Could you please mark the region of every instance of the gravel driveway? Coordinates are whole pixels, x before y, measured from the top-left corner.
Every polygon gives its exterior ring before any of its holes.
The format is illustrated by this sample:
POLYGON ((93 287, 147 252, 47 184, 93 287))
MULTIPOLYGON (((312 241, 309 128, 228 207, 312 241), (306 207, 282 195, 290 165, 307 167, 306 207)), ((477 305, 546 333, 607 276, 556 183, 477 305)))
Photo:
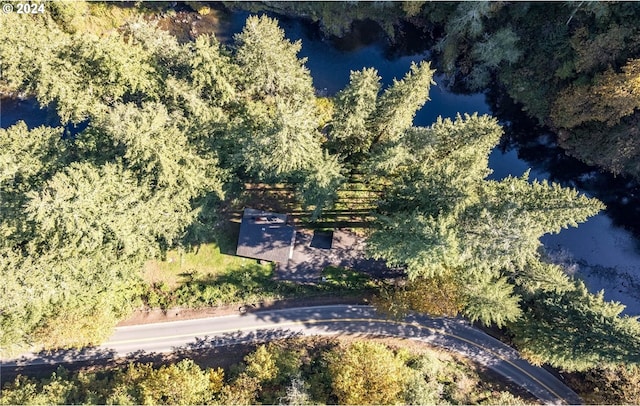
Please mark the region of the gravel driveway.
POLYGON ((365 240, 349 230, 338 229, 334 230, 332 235, 326 232, 316 232, 314 237, 314 230, 297 229, 296 239, 292 257, 286 265, 280 265, 275 273, 280 280, 288 280, 298 282, 311 282, 318 281, 324 268, 331 265, 343 267, 365 272, 376 278, 399 276, 399 272, 389 270, 383 261, 368 259, 365 255, 365 240), (327 246, 331 240, 331 248, 322 248, 327 246))

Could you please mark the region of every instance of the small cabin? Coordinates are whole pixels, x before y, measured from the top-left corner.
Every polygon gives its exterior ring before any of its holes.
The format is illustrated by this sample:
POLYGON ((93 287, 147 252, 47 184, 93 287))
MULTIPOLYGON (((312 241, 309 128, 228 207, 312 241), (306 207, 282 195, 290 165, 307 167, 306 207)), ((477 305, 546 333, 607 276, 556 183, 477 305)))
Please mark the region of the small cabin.
POLYGON ((244 208, 240 229, 236 253, 239 256, 278 263, 285 264, 292 258, 295 239, 295 228, 289 222, 286 214, 282 214, 258 210, 251 208, 244 208))

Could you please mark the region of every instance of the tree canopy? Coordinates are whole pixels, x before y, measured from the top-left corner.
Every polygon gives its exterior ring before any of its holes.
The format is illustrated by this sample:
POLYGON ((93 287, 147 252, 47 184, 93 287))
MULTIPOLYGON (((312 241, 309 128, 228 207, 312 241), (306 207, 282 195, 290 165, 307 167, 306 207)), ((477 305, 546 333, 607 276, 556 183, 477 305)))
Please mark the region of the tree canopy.
POLYGON ((73 136, 53 128, 28 129, 23 122, 0 132, 0 177, 2 217, 2 292, 13 300, 2 304, 2 346, 14 352, 37 342, 49 346, 84 345, 104 338, 118 319, 134 305, 137 289, 129 289, 140 283, 140 265, 149 258, 161 258, 169 247, 180 245, 188 229, 199 225, 202 205, 215 206, 229 183, 252 181, 292 183, 300 201, 317 215, 331 202, 343 178, 341 162, 326 152, 319 128, 319 110, 309 72, 297 55, 302 45, 288 41, 275 19, 251 16, 231 49, 222 46, 213 36, 202 36, 192 43, 182 44, 152 23, 139 18, 101 36, 74 29, 76 8, 62 8, 52 15, 8 15, 0 35, 6 42, 0 46, 4 72, 12 73, 2 85, 35 96, 42 105, 54 108, 63 123, 86 121, 86 129, 73 136), (82 317, 103 315, 100 332, 88 328, 82 317))
MULTIPOLYGON (((132 19, 117 30, 85 33, 76 17, 89 5, 57 5, 49 15, 4 15, 0 38, 2 87, 32 96, 58 114, 62 124, 85 122, 86 128, 76 134, 49 127, 29 128, 22 122, 0 132, 0 295, 0 346, 12 354, 28 348, 78 346, 102 341, 121 316, 138 304, 142 264, 150 258, 162 258, 170 247, 179 247, 202 226, 216 227, 215 215, 204 211, 220 207, 226 191, 240 189, 245 182, 286 183, 313 221, 337 199, 339 189, 356 171, 369 183, 380 185, 372 214, 375 218, 367 244, 370 255, 406 269, 409 280, 404 290, 386 295, 391 314, 417 310, 450 315, 461 313, 472 320, 511 328, 519 345, 532 359, 572 369, 617 362, 637 362, 637 320, 620 317, 620 307, 592 294, 541 258, 539 237, 581 223, 604 207, 600 202, 553 183, 529 179, 529 174, 489 181, 488 156, 503 134, 497 119, 476 114, 438 120, 430 127, 413 127, 414 114, 428 101, 435 71, 427 60, 412 64, 404 77, 383 88, 375 68, 351 72, 349 84, 333 98, 317 98, 305 59, 298 56, 302 43, 288 40, 274 18, 250 16, 230 47, 222 46, 214 36, 203 35, 185 44, 144 19, 132 19), (442 297, 448 306, 433 305, 442 297)), ((542 85, 523 96, 516 92, 520 80, 531 83, 520 67, 524 30, 511 25, 495 30, 489 20, 506 12, 502 4, 447 4, 432 18, 445 18, 447 34, 439 46, 448 61, 469 61, 469 79, 480 85, 499 67, 516 100, 527 100, 533 115, 555 109, 554 122, 574 134, 594 121, 621 133, 636 113, 638 61, 605 44, 608 37, 628 38, 633 30, 614 26, 597 35, 576 31, 572 41, 598 51, 597 56, 578 51, 574 65, 584 72, 617 60, 617 66, 553 95, 558 104, 540 103, 535 92, 554 93, 542 85), (581 103, 568 108, 567 100, 584 95, 581 103)), ((365 355, 371 354, 401 372, 407 366, 378 347, 354 347, 328 363, 335 376, 353 377, 353 388, 334 380, 331 387, 336 398, 355 403, 397 402, 403 389, 400 381, 379 381, 378 397, 363 392, 369 375, 379 372, 365 355)), ((247 360, 252 365, 236 383, 241 392, 227 391, 225 400, 254 403, 256 387, 275 383, 277 372, 288 368, 285 357, 275 359, 262 349, 247 360)), ((172 392, 183 374, 194 374, 191 400, 199 403, 205 382, 194 367, 185 364, 180 371, 166 369, 147 385, 145 401, 164 391, 160 400, 181 402, 172 392)), ((290 394, 304 396, 304 383, 291 381, 290 394)), ((555 79, 566 74, 554 60, 555 79)), ((556 26, 549 36, 568 34, 556 26)), ((634 143, 629 141, 628 156, 635 154, 634 143)), ((585 19, 578 7, 571 17, 585 19)))
POLYGON ((488 155, 503 133, 496 120, 486 116, 466 115, 452 120, 440 119, 429 128, 411 128, 398 141, 386 143, 370 160, 369 167, 374 176, 390 180, 378 210, 378 228, 368 240, 368 251, 376 258, 383 258, 393 265, 405 266, 410 279, 439 277, 452 274, 459 285, 464 304, 462 312, 471 319, 502 326, 521 317, 520 300, 508 278, 539 259, 540 237, 547 233, 556 233, 569 226, 575 226, 604 207, 601 203, 555 184, 528 180, 528 172, 519 178, 508 177, 500 181, 489 180, 488 155))

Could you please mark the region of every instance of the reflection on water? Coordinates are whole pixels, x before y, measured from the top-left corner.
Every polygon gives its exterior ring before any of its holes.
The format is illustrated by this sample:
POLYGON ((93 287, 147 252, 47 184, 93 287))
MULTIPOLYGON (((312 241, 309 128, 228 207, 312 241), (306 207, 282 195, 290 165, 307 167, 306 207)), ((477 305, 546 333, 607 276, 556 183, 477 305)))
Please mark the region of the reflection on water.
MULTIPOLYGON (((41 108, 36 100, 32 98, 26 99, 18 99, 2 98, 0 101, 0 127, 5 129, 11 127, 19 121, 24 121, 28 128, 31 129, 40 126, 58 127, 62 125, 60 119, 53 108, 41 108)), ((85 121, 78 124, 68 123, 64 125, 64 133, 63 138, 72 137, 79 133, 88 127, 89 122, 85 121)))
MULTIPOLYGON (((325 95, 333 95, 348 84, 350 71, 373 67, 378 71, 383 88, 390 85, 394 79, 401 79, 409 70, 412 62, 418 63, 423 60, 429 60, 430 56, 426 52, 390 58, 392 53, 379 33, 367 36, 360 32, 339 41, 337 45, 335 40, 327 40, 322 38, 316 25, 298 20, 280 18, 280 24, 289 40, 294 41, 301 40, 302 48, 299 56, 307 59, 306 66, 310 70, 315 88, 325 95)), ((435 79, 436 85, 431 87, 430 100, 416 116, 414 125, 429 126, 440 116, 454 118, 458 112, 489 114, 490 111, 483 94, 467 95, 455 95, 444 90, 444 77, 438 74, 435 79)), ((240 13, 241 17, 230 25, 240 29, 248 13, 240 13)))
POLYGON ((36 100, 32 98, 28 99, 20 99, 2 98, 0 101, 0 128, 7 128, 13 125, 17 122, 21 120, 25 122, 29 128, 33 128, 43 125, 55 127, 60 125, 60 120, 54 110, 41 108, 36 100))
POLYGON ((494 171, 490 178, 499 179, 509 175, 520 176, 527 168, 531 168, 531 179, 545 179, 575 188, 590 196, 596 197, 605 203, 607 207, 605 211, 574 228, 566 229, 555 235, 545 235, 541 240, 552 259, 575 271, 586 283, 592 293, 604 289, 605 299, 618 301, 626 305, 625 314, 640 315, 640 220, 640 186, 634 180, 600 171, 566 155, 555 143, 554 137, 531 121, 514 105, 502 99, 498 104, 490 94, 489 99, 497 116, 504 120, 506 136, 501 145, 492 152, 489 162, 494 171))
MULTIPOLYGON (((560 250, 579 265, 577 269, 592 291, 606 288, 605 297, 610 300, 619 300, 628 305, 628 314, 640 314, 640 263, 640 254, 637 240, 629 230, 640 234, 640 191, 629 180, 600 172, 566 155, 541 128, 508 100, 502 100, 498 109, 493 94, 489 93, 489 102, 484 94, 460 95, 449 93, 443 85, 445 79, 438 75, 434 80, 441 85, 432 87, 429 102, 417 113, 414 124, 428 127, 438 116, 453 117, 459 113, 491 114, 493 109, 505 128, 506 135, 502 144, 491 153, 489 164, 494 171, 491 178, 500 179, 508 175, 521 176, 527 169, 531 169, 530 179, 546 179, 575 188, 604 202, 608 208, 606 212, 591 219, 576 229, 565 230, 556 235, 543 237, 542 241, 550 251, 560 250), (622 279, 630 281, 623 285, 622 279)), ((315 28, 298 20, 286 20, 281 24, 290 40, 302 40, 301 57, 308 57, 307 66, 312 74, 316 88, 325 90, 328 95, 334 94, 348 83, 349 71, 375 66, 382 78, 383 87, 389 85, 394 78, 401 78, 408 70, 411 63, 430 58, 427 52, 390 59, 385 56, 391 54, 380 41, 348 51, 334 46, 317 35, 315 28)))

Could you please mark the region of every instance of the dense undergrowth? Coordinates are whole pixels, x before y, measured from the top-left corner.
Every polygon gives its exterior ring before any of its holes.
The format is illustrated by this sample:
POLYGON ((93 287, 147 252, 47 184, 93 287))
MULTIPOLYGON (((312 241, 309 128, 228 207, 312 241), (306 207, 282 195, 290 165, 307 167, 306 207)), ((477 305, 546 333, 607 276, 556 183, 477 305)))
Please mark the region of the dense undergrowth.
POLYGON ((0 404, 283 404, 303 405, 308 404, 485 404, 520 405, 526 402, 498 384, 486 379, 477 367, 444 351, 427 348, 404 347, 403 343, 389 344, 365 340, 315 339, 292 339, 261 345, 244 357, 244 361, 225 369, 218 367, 203 368, 190 359, 155 367, 151 364, 132 363, 123 369, 71 373, 62 368, 49 377, 40 379, 21 377, 4 384, 0 404))

